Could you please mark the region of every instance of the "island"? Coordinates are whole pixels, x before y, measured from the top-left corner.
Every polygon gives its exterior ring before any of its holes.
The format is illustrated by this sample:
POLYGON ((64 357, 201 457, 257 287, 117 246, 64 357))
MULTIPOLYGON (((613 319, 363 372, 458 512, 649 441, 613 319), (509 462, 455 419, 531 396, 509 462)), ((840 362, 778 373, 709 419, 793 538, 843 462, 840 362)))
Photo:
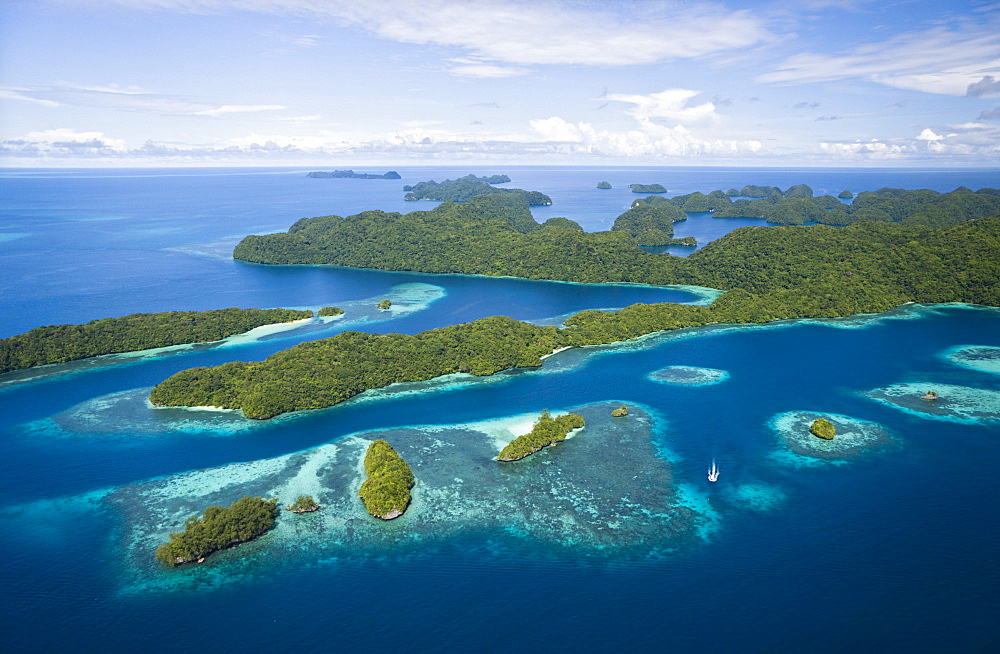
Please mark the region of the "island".
POLYGON ((320 309, 317 313, 318 317, 332 317, 342 315, 346 312, 341 308, 337 307, 330 306, 332 307, 324 307, 320 309))
POLYGON ((667 189, 661 185, 653 183, 655 184, 630 184, 628 188, 631 188, 633 193, 666 193, 667 189))
POLYGON ((318 511, 323 508, 311 495, 299 495, 294 503, 285 507, 285 509, 294 513, 298 514, 318 511))
POLYGON ((836 428, 828 419, 820 417, 813 421, 809 428, 810 433, 822 439, 831 440, 835 437, 836 428))
POLYGON ((499 275, 593 283, 619 282, 696 285, 725 290, 709 307, 668 303, 638 304, 613 312, 586 310, 566 319, 563 329, 543 328, 500 316, 412 336, 347 333, 297 346, 252 364, 237 362, 179 372, 155 386, 149 400, 156 406, 210 406, 242 410, 248 418, 265 419, 289 411, 329 407, 366 390, 402 381, 419 381, 457 372, 485 375, 508 369, 541 365, 540 357, 560 348, 613 343, 660 331, 720 323, 761 323, 790 318, 827 318, 885 311, 908 302, 963 302, 1000 307, 1000 216, 977 218, 944 228, 879 221, 861 221, 845 227, 744 227, 716 240, 686 259, 644 252, 624 230, 589 233, 563 227, 537 225, 523 199, 497 194, 478 196, 466 203, 445 203, 431 211, 396 214, 374 211, 346 218, 326 217, 299 220, 286 234, 246 237, 233 255, 257 263, 322 263, 425 272, 499 275))
POLYGON ((378 309, 383 310, 388 310, 391 306, 391 301, 387 299, 383 299, 377 305, 378 309))
POLYGON ((352 170, 336 170, 331 172, 316 171, 307 173, 307 177, 314 178, 342 178, 365 179, 385 179, 392 180, 401 179, 401 176, 395 171, 389 171, 383 174, 360 173, 356 173, 352 170))
POLYGON ((612 185, 608 182, 606 181, 602 181, 597 184, 596 188, 604 190, 611 189, 612 185))
POLYGON ((504 447, 496 459, 501 462, 511 462, 520 460, 548 446, 554 446, 558 443, 564 441, 569 432, 583 427, 585 423, 584 418, 577 414, 570 413, 553 418, 547 410, 542 412, 529 433, 520 436, 504 447))
POLYGON ((628 415, 628 411, 627 406, 623 405, 618 408, 613 410, 611 415, 614 417, 624 417, 628 415))
POLYGON ((527 191, 519 189, 495 188, 493 184, 509 182, 510 178, 505 175, 489 177, 477 177, 473 175, 468 175, 454 180, 445 180, 439 183, 432 180, 405 187, 404 201, 428 200, 458 202, 467 202, 478 195, 497 194, 509 194, 521 197, 530 205, 552 205, 551 197, 536 191, 527 191))
POLYGON ((258 538, 274 527, 278 513, 277 498, 265 499, 245 495, 228 506, 208 506, 201 517, 193 516, 186 521, 184 531, 170 534, 169 541, 156 549, 155 558, 163 564, 171 567, 191 562, 203 562, 206 557, 217 551, 258 538))
POLYGON ((849 190, 844 190, 839 193, 837 197, 840 199, 851 199, 854 197, 853 193, 849 190))
POLYGON ((309 310, 228 308, 198 312, 194 311, 177 311, 154 313, 136 313, 121 317, 98 319, 85 324, 70 324, 39 327, 20 335, 0 339, 0 373, 43 365, 72 361, 108 354, 116 354, 179 345, 213 342, 266 325, 291 322, 311 318, 314 314, 309 310))
POLYGON ((644 199, 637 199, 632 205, 630 209, 616 218, 611 231, 624 231, 634 238, 638 246, 657 246, 673 244, 673 222, 687 220, 687 214, 681 208, 659 196, 651 196, 644 199))
POLYGON ((930 390, 925 393, 925 394, 921 396, 921 399, 926 400, 934 400, 938 399, 938 395, 936 391, 930 390))
POLYGON ((359 494, 369 514, 383 520, 391 520, 403 515, 411 500, 410 490, 415 482, 411 468, 385 439, 379 439, 372 442, 368 448, 364 460, 364 466, 367 477, 359 489, 359 494))

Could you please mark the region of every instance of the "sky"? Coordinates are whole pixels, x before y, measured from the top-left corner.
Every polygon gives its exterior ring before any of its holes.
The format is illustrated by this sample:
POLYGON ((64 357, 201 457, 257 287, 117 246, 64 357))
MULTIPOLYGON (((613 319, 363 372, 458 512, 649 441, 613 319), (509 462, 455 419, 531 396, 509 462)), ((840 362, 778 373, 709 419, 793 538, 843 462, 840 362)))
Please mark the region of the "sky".
POLYGON ((532 0, 5 0, 0 5, 0 165, 7 167, 270 165, 379 166, 430 164, 995 167, 1000 163, 1000 2, 951 0, 761 0, 756 2, 532 0))

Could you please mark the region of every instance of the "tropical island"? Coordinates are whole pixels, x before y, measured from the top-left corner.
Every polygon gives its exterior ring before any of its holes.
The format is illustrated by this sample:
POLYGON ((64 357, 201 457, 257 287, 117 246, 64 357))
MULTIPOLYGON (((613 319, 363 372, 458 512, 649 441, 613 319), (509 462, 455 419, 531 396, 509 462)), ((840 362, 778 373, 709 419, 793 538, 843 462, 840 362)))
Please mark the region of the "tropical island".
POLYGON ((274 527, 278 513, 277 498, 265 500, 259 497, 244 496, 227 507, 213 505, 206 508, 202 516, 193 516, 186 521, 184 531, 170 534, 169 541, 156 549, 155 558, 163 564, 171 567, 191 562, 201 562, 212 553, 259 537, 274 527))
POLYGON ((505 175, 486 177, 477 177, 471 174, 454 180, 447 179, 442 182, 428 181, 411 186, 404 186, 404 200, 409 201, 428 200, 454 202, 467 202, 478 195, 497 194, 507 194, 519 196, 529 205, 552 205, 551 197, 536 191, 527 191, 519 189, 495 188, 493 184, 510 182, 510 178, 505 175))
POLYGON ((307 177, 314 178, 343 178, 366 179, 385 179, 392 180, 401 179, 401 176, 395 171, 389 171, 383 174, 360 173, 356 173, 352 170, 336 170, 331 172, 317 171, 307 173, 307 177))
POLYGON ((596 188, 604 190, 611 189, 612 185, 608 182, 606 181, 602 181, 597 184, 596 188))
POLYGON ((311 495, 299 495, 293 504, 286 506, 285 509, 294 513, 298 514, 318 511, 323 508, 311 495))
POLYGON ((653 183, 655 184, 630 184, 629 187, 633 193, 666 193, 667 189, 661 185, 653 183))
POLYGON ((577 414, 570 413, 553 418, 547 410, 544 410, 534 424, 532 430, 528 433, 520 436, 505 446, 496 459, 502 462, 510 462, 522 459, 548 446, 554 446, 558 443, 564 441, 569 432, 583 427, 585 423, 584 418, 577 414))
POLYGON ((828 419, 820 417, 813 421, 809 428, 810 433, 822 439, 831 440, 835 437, 836 432, 836 428, 828 419))
POLYGON ((402 381, 420 381, 455 372, 485 375, 512 368, 538 366, 543 356, 560 348, 613 343, 664 330, 723 323, 758 323, 790 318, 825 318, 882 312, 908 302, 966 302, 1000 307, 1000 216, 975 219, 944 228, 865 220, 845 227, 743 227, 719 239, 685 259, 645 253, 625 230, 589 233, 559 225, 537 225, 523 199, 497 194, 478 196, 464 204, 446 203, 430 211, 399 214, 368 212, 347 218, 331 217, 299 220, 286 234, 246 237, 233 256, 262 263, 329 263, 395 270, 500 275, 594 283, 619 282, 699 285, 726 291, 708 307, 669 303, 633 305, 617 312, 583 311, 566 320, 563 329, 540 327, 500 316, 412 335, 375 335, 352 332, 296 346, 255 363, 231 362, 220 366, 182 371, 155 386, 149 400, 161 406, 213 406, 242 410, 247 417, 264 419, 289 411, 329 407, 366 390, 402 381))
POLYGON ((312 311, 283 309, 251 309, 230 308, 208 311, 177 311, 154 313, 137 313, 121 317, 98 319, 85 324, 70 324, 39 327, 17 336, 0 339, 0 373, 37 366, 71 361, 108 354, 115 354, 185 344, 213 342, 266 325, 291 322, 313 317, 312 311))
POLYGON ((364 465, 367 477, 359 489, 359 494, 369 514, 383 520, 391 520, 403 515, 411 500, 410 490, 415 482, 411 468, 385 439, 379 439, 372 442, 367 449, 364 461, 364 465))

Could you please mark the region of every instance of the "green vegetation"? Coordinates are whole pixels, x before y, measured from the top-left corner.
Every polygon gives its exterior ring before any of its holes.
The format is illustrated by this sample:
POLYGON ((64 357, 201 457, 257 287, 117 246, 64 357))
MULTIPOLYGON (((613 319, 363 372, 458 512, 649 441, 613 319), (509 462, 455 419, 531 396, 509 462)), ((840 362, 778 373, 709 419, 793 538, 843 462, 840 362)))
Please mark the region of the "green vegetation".
POLYGON ((383 299, 377 305, 380 310, 388 310, 391 306, 391 301, 387 299, 383 299))
POLYGON ((283 309, 248 309, 231 308, 204 312, 180 311, 157 313, 139 313, 116 318, 106 318, 79 325, 60 325, 39 327, 21 335, 0 339, 0 373, 36 366, 70 361, 108 354, 129 352, 175 345, 216 341, 264 325, 287 322, 312 317, 312 312, 283 309))
POLYGON ((666 193, 667 189, 659 184, 630 184, 629 187, 633 193, 666 193))
POLYGON ((622 405, 621 407, 612 411, 612 417, 624 417, 628 415, 628 411, 626 406, 622 405))
POLYGON ((285 507, 288 510, 297 513, 313 512, 322 508, 316 500, 310 495, 299 495, 293 504, 285 507))
MULTIPOLYGON (((733 231, 685 259, 645 253, 624 229, 589 234, 565 225, 535 223, 522 199, 486 194, 463 204, 445 204, 433 210, 402 215, 370 212, 347 218, 328 217, 299 221, 285 234, 249 237, 237 248, 236 257, 271 263, 330 263, 392 269, 498 275, 597 283, 622 282, 701 285, 726 291, 710 307, 675 304, 636 304, 616 312, 583 311, 565 321, 565 329, 542 328, 499 317, 409 336, 348 333, 294 347, 258 363, 231 362, 218 367, 184 370, 157 386, 149 398, 156 404, 242 408, 247 417, 266 418, 288 411, 328 407, 365 390, 403 381, 418 381, 459 371, 483 375, 516 367, 540 365, 540 356, 560 347, 606 344, 660 331, 721 323, 757 323, 797 317, 824 318, 885 311, 906 302, 966 302, 1000 307, 1000 215, 939 228, 901 222, 863 221, 844 227, 746 227, 733 231)), ((721 203, 719 193, 694 199, 721 203)), ((656 206, 673 200, 643 201, 639 206, 656 206)), ((959 195, 999 197, 968 192, 959 195)))
POLYGON ((317 315, 320 317, 329 317, 341 315, 345 314, 344 310, 338 307, 323 307, 318 311, 317 315))
POLYGON ((836 430, 834 425, 828 420, 824 418, 817 418, 811 425, 809 429, 810 433, 820 438, 830 440, 834 438, 836 430))
POLYGON ((265 419, 290 411, 325 408, 346 400, 366 390, 401 382, 421 381, 448 374, 465 373, 482 376, 514 368, 540 366, 542 356, 549 354, 561 345, 559 330, 554 327, 540 327, 499 316, 409 335, 395 333, 383 335, 348 331, 329 338, 303 343, 272 355, 263 361, 250 363, 235 361, 212 367, 201 367, 180 371, 155 387, 150 395, 151 403, 160 406, 213 406, 230 409, 241 409, 248 418, 265 419))
POLYGON ((360 487, 359 494, 369 514, 384 520, 391 520, 403 514, 411 500, 410 490, 414 485, 414 477, 409 466, 398 454, 387 441, 380 439, 371 443, 367 450, 364 462, 367 478, 360 487))
POLYGON ((345 178, 368 179, 391 179, 389 180, 401 179, 401 177, 396 171, 389 171, 383 174, 356 173, 352 170, 336 170, 331 172, 327 172, 317 171, 308 173, 306 177, 315 178, 345 178))
POLYGON ((611 189, 612 185, 608 182, 606 181, 602 181, 597 184, 597 188, 600 189, 611 189))
POLYGON ((429 200, 456 202, 467 202, 478 195, 499 194, 517 195, 530 205, 548 205, 552 204, 551 198, 537 191, 526 191, 519 189, 509 189, 495 188, 492 184, 509 182, 510 178, 505 175, 489 177, 477 177, 472 174, 455 180, 446 180, 442 182, 428 181, 404 187, 406 201, 429 200))
POLYGON ((174 566, 193 561, 199 562, 212 553, 257 538, 273 528, 278 513, 277 498, 266 500, 256 497, 243 496, 228 507, 209 506, 201 517, 193 516, 187 520, 184 532, 172 533, 168 542, 158 547, 155 554, 156 559, 165 565, 174 566))
POLYGON ((640 246, 655 246, 666 245, 673 241, 673 223, 679 221, 688 219, 686 213, 680 208, 664 198, 657 196, 652 196, 647 198, 635 200, 630 209, 616 218, 611 231, 623 231, 635 238, 636 244, 640 246))
POLYGON ((507 462, 520 460, 547 446, 551 446, 563 441, 568 433, 573 430, 584 426, 585 422, 581 415, 575 414, 566 414, 553 419, 548 411, 543 411, 538 419, 534 424, 532 431, 527 434, 520 436, 503 448, 498 457, 498 461, 507 462))
MULTIPOLYGON (((975 192, 963 187, 946 194, 928 190, 907 190, 883 188, 877 191, 859 193, 850 205, 846 205, 832 196, 813 197, 809 186, 799 185, 783 193, 775 187, 756 187, 758 192, 770 190, 769 194, 756 200, 737 200, 728 207, 717 208, 714 217, 738 217, 761 218, 776 224, 800 225, 809 222, 833 225, 847 225, 862 221, 900 222, 904 224, 937 227, 953 226, 967 221, 1000 213, 1000 191, 988 188, 975 192)), ((854 197, 848 190, 838 196, 844 198, 854 197)))
POLYGON ((851 199, 854 197, 853 193, 849 190, 844 190, 839 193, 837 197, 840 199, 851 199))

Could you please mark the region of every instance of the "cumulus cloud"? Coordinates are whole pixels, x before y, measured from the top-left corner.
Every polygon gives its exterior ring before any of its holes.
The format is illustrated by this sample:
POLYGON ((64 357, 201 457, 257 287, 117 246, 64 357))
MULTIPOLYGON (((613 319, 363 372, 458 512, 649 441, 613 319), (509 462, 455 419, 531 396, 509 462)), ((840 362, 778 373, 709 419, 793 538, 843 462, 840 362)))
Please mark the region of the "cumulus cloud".
POLYGON ((1000 127, 977 123, 969 123, 962 125, 943 128, 925 128, 913 138, 886 141, 875 139, 864 141, 842 142, 824 142, 819 145, 821 153, 843 159, 872 160, 942 160, 958 161, 971 156, 984 159, 1000 156, 1000 127))
POLYGON ((893 87, 938 94, 965 95, 971 88, 993 88, 988 81, 983 87, 975 86, 985 82, 983 71, 997 69, 1000 65, 1000 16, 985 13, 977 21, 963 20, 921 31, 904 33, 882 42, 863 45, 838 54, 800 53, 785 60, 773 70, 758 77, 759 81, 775 83, 820 82, 851 78, 858 78, 893 87))
POLYGON ((978 120, 1000 120, 1000 107, 989 110, 985 110, 978 115, 978 120))
POLYGON ((68 128, 55 129, 30 132, 21 138, 0 142, 0 154, 17 156, 48 157, 92 157, 96 156, 119 157, 128 152, 126 142, 120 139, 109 138, 100 132, 78 132, 68 128))
POLYGON ((350 2, 322 2, 315 0, 106 0, 131 7, 191 12, 242 10, 323 18, 369 30, 381 37, 399 42, 457 47, 485 60, 517 65, 568 64, 615 66, 653 63, 673 59, 694 57, 740 49, 772 39, 761 17, 748 10, 735 10, 714 2, 627 3, 604 3, 589 1, 568 3, 557 0, 421 0, 354 0, 350 2))
POLYGON ((558 116, 530 121, 530 125, 539 135, 543 141, 564 143, 569 146, 568 151, 581 154, 623 157, 649 157, 730 156, 750 155, 761 151, 762 145, 758 140, 710 140, 698 138, 682 125, 670 127, 642 120, 638 129, 623 131, 613 131, 596 128, 588 122, 571 123, 558 116))
POLYGON ((644 95, 608 94, 604 97, 611 101, 628 103, 634 106, 625 112, 639 121, 658 119, 681 123, 700 123, 716 119, 715 105, 712 101, 694 106, 689 106, 687 101, 700 94, 700 91, 681 89, 669 89, 661 92, 644 95))

